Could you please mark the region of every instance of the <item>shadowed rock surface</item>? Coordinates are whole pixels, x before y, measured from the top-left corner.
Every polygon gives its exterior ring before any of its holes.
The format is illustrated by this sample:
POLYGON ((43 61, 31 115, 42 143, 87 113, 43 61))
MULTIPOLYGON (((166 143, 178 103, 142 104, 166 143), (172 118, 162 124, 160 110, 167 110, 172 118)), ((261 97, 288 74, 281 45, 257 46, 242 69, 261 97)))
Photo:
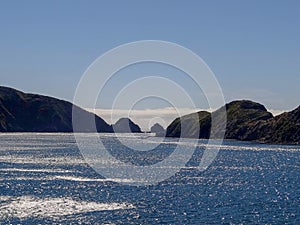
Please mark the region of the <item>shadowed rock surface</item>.
POLYGON ((114 133, 140 133, 142 132, 139 126, 133 122, 128 118, 121 118, 113 125, 112 125, 114 133))
MULTIPOLYGON (((72 121, 72 112, 73 104, 69 102, 50 97, 34 94, 29 94, 10 88, 0 86, 0 132, 73 132, 72 121)), ((92 113, 86 111, 74 105, 74 114, 81 122, 79 132, 95 132, 84 122, 91 118, 95 120, 98 133, 99 132, 112 132, 112 128, 100 117, 92 113)))
POLYGON ((150 128, 151 133, 154 133, 158 136, 165 136, 165 132, 166 132, 165 130, 160 124, 156 123, 151 127, 151 130, 150 128))
POLYGON ((293 144, 300 144, 300 106, 293 111, 283 113, 273 118, 266 121, 262 121, 258 122, 251 127, 253 132, 257 134, 255 137, 258 141, 266 143, 270 143, 293 144))
POLYGON ((260 132, 257 130, 253 130, 253 125, 258 122, 267 120, 273 118, 273 115, 261 104, 246 100, 240 101, 234 101, 230 103, 226 104, 227 119, 227 123, 225 135, 226 139, 249 140, 256 140, 255 133, 260 132))
MULTIPOLYGON (((233 139, 245 141, 254 141, 266 143, 295 144, 300 144, 300 106, 291 112, 286 112, 275 117, 261 104, 246 100, 242 100, 229 103, 212 113, 202 111, 177 118, 167 127, 166 132, 162 132, 168 137, 176 137, 201 138, 206 139, 210 137, 211 125, 211 117, 213 116, 217 121, 216 125, 221 124, 222 120, 220 119, 221 111, 226 109, 227 114, 227 124, 225 134, 225 139, 233 139)), ((78 122, 76 132, 95 132, 92 128, 91 122, 95 121, 97 132, 113 132, 113 127, 115 132, 128 133, 126 132, 141 133, 140 127, 127 118, 122 118, 116 122, 113 126, 108 125, 103 119, 96 115, 86 111, 66 101, 41 95, 24 93, 14 89, 0 86, 0 132, 72 132, 72 108, 74 117, 78 122)), ((158 131, 161 127, 157 125, 150 131, 157 133, 160 137, 162 133, 158 131)))
MULTIPOLYGON (((261 104, 246 100, 242 100, 238 101, 234 101, 225 105, 227 117, 227 124, 224 139, 232 139, 246 141, 255 141, 265 143, 292 144, 300 144, 300 107, 290 112, 284 113, 275 117, 261 104)), ((171 137, 180 137, 182 132, 182 137, 194 138, 196 137, 205 139, 209 138, 211 127, 211 115, 213 114, 217 119, 220 109, 216 111, 211 114, 208 112, 202 111, 184 116, 180 118, 176 118, 167 128, 166 136, 171 137), (181 121, 186 124, 184 129, 181 129, 181 121), (198 120, 200 126, 196 125, 198 120)))
POLYGON ((187 115, 184 116, 180 118, 177 118, 167 127, 166 134, 167 137, 180 137, 180 136, 188 138, 207 138, 209 137, 211 122, 210 113, 205 111, 200 111, 200 112, 187 115))

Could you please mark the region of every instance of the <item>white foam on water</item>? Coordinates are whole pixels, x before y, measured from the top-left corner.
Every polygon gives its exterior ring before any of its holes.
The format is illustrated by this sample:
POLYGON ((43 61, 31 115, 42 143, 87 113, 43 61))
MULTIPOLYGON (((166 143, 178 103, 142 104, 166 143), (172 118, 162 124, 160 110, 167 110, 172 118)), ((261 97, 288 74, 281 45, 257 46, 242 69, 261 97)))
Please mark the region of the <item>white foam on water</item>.
POLYGON ((33 169, 17 168, 0 168, 0 173, 1 171, 6 172, 26 172, 43 173, 68 173, 73 172, 75 171, 67 170, 51 169, 33 169))
MULTIPOLYGON (((170 138, 166 140, 168 141, 163 141, 162 144, 171 145, 177 145, 195 147, 199 147, 208 148, 206 147, 213 148, 218 148, 221 150, 235 150, 242 151, 240 150, 251 151, 282 151, 295 152, 299 152, 300 150, 299 146, 295 145, 271 145, 255 143, 240 142, 242 144, 248 144, 243 146, 241 145, 234 145, 229 143, 225 143, 221 145, 208 144, 204 143, 196 143, 188 139, 184 139, 179 142, 180 141, 174 141, 170 138)), ((151 140, 150 142, 156 142, 152 140, 151 140)), ((203 139, 199 139, 200 142, 203 139)))
POLYGON ((244 170, 242 171, 251 170, 255 170, 260 169, 256 167, 244 166, 211 166, 212 169, 216 169, 231 170, 244 170))
POLYGON ((12 177, 0 178, 0 181, 43 181, 47 180, 47 178, 37 177, 27 177, 21 176, 23 177, 12 177))
MULTIPOLYGON (((250 145, 245 146, 233 145, 222 145, 220 148, 220 150, 228 150, 247 151, 276 151, 280 152, 284 151, 291 152, 299 152, 300 150, 298 146, 279 146, 281 145, 275 146, 269 146, 262 144, 258 145, 254 145, 253 143, 253 146, 249 144, 250 145)), ((213 147, 215 146, 210 146, 213 147)))
MULTIPOLYGON (((89 178, 74 176, 55 176, 54 179, 61 180, 77 181, 80 182, 110 182, 127 183, 131 183, 136 182, 138 183, 139 181, 134 180, 130 179, 126 179, 112 178, 89 178)), ((142 182, 141 180, 140 182, 142 182)))
POLYGON ((61 180, 79 182, 107 182, 126 183, 141 183, 145 181, 143 180, 140 181, 136 180, 129 179, 111 178, 92 178, 76 176, 61 176, 57 175, 58 176, 33 177, 25 176, 12 177, 0 178, 0 181, 46 181, 61 180))
POLYGON ((12 155, 8 155, 4 156, 0 156, 0 162, 9 163, 28 164, 32 164, 47 165, 51 164, 52 165, 83 165, 87 163, 84 160, 81 156, 73 157, 59 157, 55 156, 51 157, 40 157, 33 155, 28 155, 21 157, 16 155, 10 156, 12 155))
POLYGON ((124 203, 102 203, 81 201, 77 201, 70 198, 45 198, 43 199, 31 196, 12 197, 2 196, 1 195, 0 200, 7 201, 0 205, 0 219, 11 218, 17 218, 21 219, 32 218, 58 218, 62 216, 91 212, 101 211, 122 210, 131 209, 135 208, 132 204, 124 203))
POLYGON ((71 181, 86 182, 103 182, 106 180, 102 178, 87 178, 83 177, 71 176, 54 176, 53 179, 58 180, 67 180, 71 181))

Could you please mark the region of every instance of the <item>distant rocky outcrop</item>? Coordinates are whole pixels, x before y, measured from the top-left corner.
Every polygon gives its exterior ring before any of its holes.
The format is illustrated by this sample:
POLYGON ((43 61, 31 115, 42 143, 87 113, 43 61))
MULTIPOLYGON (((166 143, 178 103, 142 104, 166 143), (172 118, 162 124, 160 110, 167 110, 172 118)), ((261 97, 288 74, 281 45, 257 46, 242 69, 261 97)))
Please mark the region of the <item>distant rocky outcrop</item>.
MULTIPOLYGON (((221 118, 222 111, 226 110, 227 120, 227 124, 225 132, 225 139, 232 139, 246 141, 253 141, 265 143, 292 144, 300 144, 300 106, 291 112, 286 112, 275 117, 261 104, 246 100, 232 101, 219 109, 211 113, 204 111, 190 114, 176 119, 167 127, 166 131, 157 123, 150 130, 160 136, 174 137, 201 138, 206 139, 210 137, 212 117, 217 120, 216 126, 222 123, 221 118)), ((142 133, 140 127, 128 118, 120 118, 114 125, 110 126, 100 117, 66 101, 41 95, 24 93, 14 89, 0 86, 0 132, 73 132, 72 119, 77 121, 76 128, 76 132, 95 132, 91 125, 91 121, 95 121, 96 131, 101 132, 142 133)))
POLYGON ((158 136, 164 136, 165 134, 165 130, 160 124, 156 123, 151 127, 151 130, 150 128, 151 133, 154 133, 158 136))
POLYGON ((92 118, 95 120, 96 128, 98 132, 112 132, 112 127, 106 123, 103 119, 96 115, 86 111, 76 106, 69 102, 50 97, 34 94, 29 94, 10 88, 0 86, 0 132, 73 132, 72 121, 72 110, 74 105, 74 115, 81 124, 77 130, 79 132, 95 132, 87 125, 86 121, 92 118))
POLYGON ((121 118, 113 125, 112 125, 114 133, 140 133, 142 132, 139 126, 132 121, 128 118, 121 118))
POLYGON ((176 137, 201 138, 206 139, 210 137, 211 123, 211 115, 213 114, 214 118, 218 118, 218 114, 225 106, 227 117, 227 124, 225 134, 225 139, 232 139, 246 141, 254 141, 266 143, 295 144, 300 144, 300 107, 290 112, 284 113, 278 116, 274 117, 271 113, 267 111, 265 107, 261 104, 246 100, 239 101, 234 101, 225 105, 220 109, 212 113, 202 111, 184 116, 176 119, 167 127, 166 136, 171 137, 176 137), (183 129, 181 124, 185 124, 183 129))

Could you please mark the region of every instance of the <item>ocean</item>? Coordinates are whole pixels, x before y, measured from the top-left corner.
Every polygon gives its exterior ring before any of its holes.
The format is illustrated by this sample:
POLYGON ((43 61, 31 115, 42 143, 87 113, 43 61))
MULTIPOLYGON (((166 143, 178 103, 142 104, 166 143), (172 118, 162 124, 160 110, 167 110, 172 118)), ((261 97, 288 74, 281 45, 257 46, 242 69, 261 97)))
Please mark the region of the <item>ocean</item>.
MULTIPOLYGON (((224 141, 217 156, 209 167, 203 171, 199 170, 198 166, 207 144, 205 140, 200 140, 191 158, 183 168, 170 177, 155 184, 134 186, 131 179, 109 177, 101 175, 101 168, 96 170, 86 161, 76 143, 73 134, 55 133, 50 134, 26 133, 0 134, 0 224, 300 224, 300 146, 271 145, 233 141, 224 141)), ((113 156, 124 162, 142 166, 154 164, 171 155, 179 139, 171 138, 161 139, 144 134, 134 138, 125 135, 121 136, 128 143, 149 146, 159 143, 154 152, 132 152, 125 146, 112 134, 99 134, 100 138, 113 156)), ((183 149, 191 143, 187 138, 180 143, 183 149)), ((81 134, 87 140, 95 134, 81 134)))

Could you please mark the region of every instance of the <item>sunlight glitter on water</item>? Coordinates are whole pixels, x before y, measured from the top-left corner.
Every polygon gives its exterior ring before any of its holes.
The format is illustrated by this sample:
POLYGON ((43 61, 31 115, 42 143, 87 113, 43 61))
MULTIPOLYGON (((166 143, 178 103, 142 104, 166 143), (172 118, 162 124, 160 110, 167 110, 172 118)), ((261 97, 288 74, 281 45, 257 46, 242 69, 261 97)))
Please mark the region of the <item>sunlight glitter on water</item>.
POLYGON ((81 213, 100 211, 121 210, 127 209, 131 209, 135 208, 132 204, 124 203, 100 203, 94 202, 76 201, 70 198, 45 198, 43 199, 31 196, 12 197, 4 196, 0 196, 0 200, 6 201, 6 203, 0 205, 0 210, 1 212, 0 219, 10 218, 17 218, 22 219, 30 217, 34 217, 45 218, 49 217, 53 218, 63 216, 81 213))
MULTIPOLYGON (((225 141, 213 163, 206 171, 199 172, 198 165, 206 144, 205 140, 199 140, 195 153, 188 164, 172 177, 155 186, 143 187, 133 187, 126 184, 140 181, 134 179, 115 177, 107 179, 92 169, 85 161, 77 147, 71 134, 6 134, 0 136, 0 191, 0 224, 99 224, 242 224, 248 224, 250 220, 255 224, 298 224, 300 208, 299 200, 300 146, 266 145, 245 142, 225 141)), ((140 160, 149 159, 154 161, 168 155, 172 151, 172 147, 177 144, 176 139, 166 138, 158 152, 146 158, 142 154, 135 158, 133 154, 127 154, 119 143, 108 133, 99 136, 106 140, 121 160, 128 159, 140 160)), ((143 139, 134 144, 145 144, 159 141, 154 137, 143 139)), ((188 146, 192 143, 187 139, 179 144, 188 146)), ((127 142, 136 141, 128 137, 127 142)), ((92 134, 82 134, 88 138, 92 134)), ((102 161, 97 158, 94 162, 102 161)))

